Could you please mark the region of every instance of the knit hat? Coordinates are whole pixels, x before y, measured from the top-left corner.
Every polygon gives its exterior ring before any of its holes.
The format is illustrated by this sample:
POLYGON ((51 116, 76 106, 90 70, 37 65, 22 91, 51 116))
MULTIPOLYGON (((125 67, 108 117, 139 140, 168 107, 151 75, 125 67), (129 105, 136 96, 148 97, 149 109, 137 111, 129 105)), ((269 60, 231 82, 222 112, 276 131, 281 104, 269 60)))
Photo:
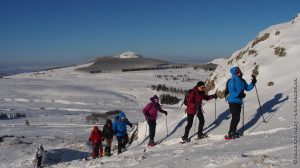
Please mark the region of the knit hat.
POLYGON ((205 86, 205 82, 201 81, 200 80, 197 84, 197 87, 201 86, 205 86))

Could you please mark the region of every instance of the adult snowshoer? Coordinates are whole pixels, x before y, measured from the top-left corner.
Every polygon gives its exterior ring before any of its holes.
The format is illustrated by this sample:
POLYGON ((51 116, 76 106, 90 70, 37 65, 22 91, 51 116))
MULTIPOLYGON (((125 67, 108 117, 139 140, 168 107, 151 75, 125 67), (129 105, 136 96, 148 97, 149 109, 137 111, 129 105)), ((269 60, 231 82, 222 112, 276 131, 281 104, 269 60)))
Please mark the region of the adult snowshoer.
POLYGON ((203 129, 205 121, 202 109, 202 101, 203 99, 208 101, 208 100, 217 98, 217 96, 216 94, 212 95, 208 95, 204 92, 205 88, 205 84, 203 81, 199 81, 197 84, 187 96, 187 111, 186 109, 187 115, 187 124, 185 128, 185 132, 183 137, 182 138, 183 142, 189 141, 188 136, 189 138, 189 133, 191 126, 192 128, 194 116, 197 114, 198 120, 199 120, 198 133, 198 139, 201 139, 207 137, 207 135, 205 134, 203 134, 203 129))
POLYGON ((90 141, 92 142, 93 148, 93 154, 92 152, 93 159, 97 158, 98 156, 99 158, 103 156, 102 141, 102 135, 103 137, 101 130, 96 126, 94 126, 93 130, 90 135, 89 140, 90 141))
POLYGON ((46 152, 43 147, 42 144, 40 144, 36 151, 36 162, 37 160, 36 164, 37 168, 41 168, 42 166, 41 167, 43 156, 44 156, 46 152))
POLYGON ((128 121, 124 112, 120 112, 113 123, 113 129, 114 133, 117 137, 118 143, 118 154, 122 153, 122 149, 125 149, 126 145, 128 142, 128 137, 127 130, 126 126, 129 125, 132 129, 133 125, 128 121))
POLYGON ((104 152, 105 155, 107 156, 111 156, 111 146, 113 138, 114 132, 113 134, 112 121, 109 119, 107 119, 106 124, 104 126, 102 131, 103 135, 104 138, 106 142, 106 146, 104 152))
POLYGON ((156 144, 154 141, 155 134, 156 128, 156 120, 158 115, 158 111, 165 114, 166 116, 168 113, 168 112, 162 109, 160 104, 159 103, 159 99, 157 95, 154 95, 154 96, 150 98, 150 102, 144 107, 143 112, 147 121, 147 122, 149 126, 149 135, 150 139, 149 140, 148 146, 155 146, 156 144))
POLYGON ((256 76, 252 76, 252 82, 249 84, 242 78, 243 74, 240 69, 240 68, 236 66, 232 68, 231 68, 230 72, 232 76, 232 78, 228 81, 227 85, 229 93, 229 95, 227 98, 228 104, 229 102, 229 107, 232 117, 230 125, 230 128, 227 136, 224 137, 230 139, 238 138, 242 135, 239 133, 237 133, 237 127, 240 120, 240 116, 243 102, 243 100, 246 96, 247 95, 243 92, 246 91, 244 90, 249 91, 253 89, 257 81, 255 77, 256 76))

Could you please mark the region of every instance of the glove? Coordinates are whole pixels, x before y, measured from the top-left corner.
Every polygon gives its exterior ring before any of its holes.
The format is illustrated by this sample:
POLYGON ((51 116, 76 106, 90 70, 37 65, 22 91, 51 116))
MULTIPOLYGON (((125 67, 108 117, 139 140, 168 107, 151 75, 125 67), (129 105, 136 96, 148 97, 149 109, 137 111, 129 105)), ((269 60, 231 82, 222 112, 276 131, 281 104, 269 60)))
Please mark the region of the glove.
POLYGON ((253 74, 252 76, 252 81, 251 82, 254 86, 256 84, 257 80, 255 76, 253 74))
POLYGON ((215 94, 211 96, 213 97, 211 98, 217 99, 218 98, 217 94, 215 94))
POLYGON ((133 125, 130 123, 129 127, 130 126, 132 129, 133 125))
POLYGON ((244 97, 245 99, 246 95, 244 92, 241 92, 238 97, 239 98, 243 99, 244 97))
POLYGON ((167 117, 168 113, 167 111, 163 111, 163 112, 167 117))

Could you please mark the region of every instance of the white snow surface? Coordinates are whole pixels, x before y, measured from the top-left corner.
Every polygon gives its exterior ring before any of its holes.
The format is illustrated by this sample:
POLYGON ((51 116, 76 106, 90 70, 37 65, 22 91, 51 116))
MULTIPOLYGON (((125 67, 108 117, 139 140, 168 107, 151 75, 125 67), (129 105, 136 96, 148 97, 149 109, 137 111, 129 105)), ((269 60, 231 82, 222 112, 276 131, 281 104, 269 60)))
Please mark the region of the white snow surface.
POLYGON ((210 63, 220 65, 224 64, 227 60, 226 58, 219 58, 215 59, 209 62, 210 63))
MULTIPOLYGON (((294 93, 294 79, 299 78, 300 30, 299 16, 294 21, 273 26, 261 32, 259 36, 270 32, 270 37, 256 45, 252 48, 252 41, 244 48, 234 53, 229 60, 237 56, 240 51, 253 48, 259 53, 255 56, 247 53, 240 59, 228 64, 227 61, 219 66, 213 74, 191 68, 170 70, 131 72, 119 72, 92 74, 75 71, 76 68, 89 65, 83 65, 34 73, 21 74, 0 79, 0 113, 12 114, 18 112, 26 113, 27 118, 4 120, 0 120, 0 134, 3 138, 3 142, 0 142, 0 168, 20 167, 25 168, 33 167, 33 161, 38 144, 42 143, 48 152, 43 162, 44 167, 61 168, 136 167, 170 167, 180 168, 184 167, 207 168, 222 167, 226 168, 239 167, 299 167, 298 163, 294 164, 295 160, 293 156, 295 147, 295 137, 299 140, 296 136, 294 123, 299 122, 299 117, 294 116, 295 106, 294 93), (239 65, 244 74, 245 79, 249 82, 255 61, 259 71, 257 86, 263 113, 260 112, 255 90, 249 91, 245 100, 245 113, 238 127, 245 130, 244 137, 229 141, 224 140, 224 135, 228 132, 231 116, 227 104, 224 99, 211 100, 203 104, 205 120, 204 132, 209 133, 209 138, 201 140, 192 139, 190 143, 180 144, 186 123, 185 107, 180 107, 181 103, 174 105, 164 105, 163 109, 168 110, 168 117, 160 114, 157 121, 155 140, 159 143, 154 147, 147 147, 148 139, 148 128, 141 111, 144 106, 149 102, 149 98, 155 94, 159 95, 163 93, 152 90, 148 87, 152 84, 164 84, 178 88, 191 89, 199 80, 212 79, 216 76, 215 83, 216 88, 209 93, 213 93, 217 90, 224 90, 226 81, 230 78, 229 69, 235 65, 239 65), (125 152, 119 155, 114 150, 112 156, 91 160, 91 151, 87 143, 88 138, 93 126, 85 123, 85 117, 93 112, 105 112, 116 109, 124 111, 131 122, 138 124, 137 131, 137 139, 129 146, 125 152), (173 80, 156 77, 159 75, 188 76, 191 80, 173 80), (273 53, 276 46, 284 47, 287 54, 283 57, 279 57, 273 53), (275 82, 272 87, 266 84, 271 81, 275 82), (25 126, 25 119, 30 122, 30 126, 25 126), (267 123, 262 122, 262 113, 267 123)), ((198 121, 190 129, 190 136, 194 135, 198 121)), ((182 98, 183 95, 171 94, 182 98)), ((130 134, 132 129, 128 128, 130 134)), ((113 145, 117 144, 115 139, 113 145)))
POLYGON ((116 56, 122 59, 133 58, 141 58, 142 56, 143 55, 130 51, 126 52, 125 52, 121 54, 118 56, 116 56))

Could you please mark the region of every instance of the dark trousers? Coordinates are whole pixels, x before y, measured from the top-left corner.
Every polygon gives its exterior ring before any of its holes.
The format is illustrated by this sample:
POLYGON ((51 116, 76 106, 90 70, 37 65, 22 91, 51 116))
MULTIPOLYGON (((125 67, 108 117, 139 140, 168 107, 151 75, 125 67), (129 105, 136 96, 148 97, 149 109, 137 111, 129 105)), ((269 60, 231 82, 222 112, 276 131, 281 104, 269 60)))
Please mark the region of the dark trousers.
POLYGON ((154 141, 155 134, 156 128, 156 120, 147 119, 149 120, 147 120, 149 127, 149 133, 150 141, 154 141))
POLYGON ((127 143, 128 143, 128 134, 127 134, 123 136, 117 136, 118 146, 118 154, 122 153, 122 148, 125 148, 127 143))
POLYGON ((230 102, 229 107, 232 117, 230 125, 230 128, 229 133, 232 132, 236 132, 238 124, 240 120, 241 108, 242 105, 240 104, 235 103, 231 103, 230 102))
POLYGON ((97 157, 102 157, 102 153, 103 151, 102 147, 102 143, 97 143, 99 144, 95 144, 93 148, 93 158, 95 159, 97 157))
MULTIPOLYGON (((188 122, 185 128, 184 138, 188 138, 189 134, 190 128, 192 128, 194 116, 195 115, 187 114, 187 122, 188 122)), ((197 115, 198 121, 199 119, 198 131, 198 135, 204 134, 203 133, 203 129, 205 121, 204 116, 202 112, 198 112, 197 115)))
POLYGON ((38 156, 37 159, 37 167, 40 168, 41 166, 42 161, 42 157, 38 156))
POLYGON ((105 154, 109 156, 111 155, 111 146, 113 138, 105 138, 106 142, 105 150, 105 154))

